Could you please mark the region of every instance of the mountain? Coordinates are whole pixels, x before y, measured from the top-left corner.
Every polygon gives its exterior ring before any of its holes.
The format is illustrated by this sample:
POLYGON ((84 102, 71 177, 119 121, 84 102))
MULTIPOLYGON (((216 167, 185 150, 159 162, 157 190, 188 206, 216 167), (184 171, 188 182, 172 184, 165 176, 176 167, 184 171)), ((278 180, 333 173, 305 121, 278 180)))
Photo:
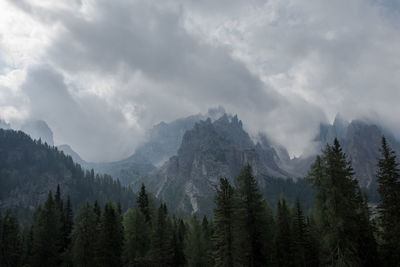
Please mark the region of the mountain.
POLYGON ((266 188, 266 177, 289 178, 290 174, 279 168, 275 162, 276 152, 267 142, 254 144, 247 132, 243 129, 242 122, 235 116, 225 115, 213 122, 209 119, 196 123, 193 129, 186 132, 183 137, 182 143, 176 155, 170 158, 151 179, 148 183, 158 198, 165 201, 180 211, 191 212, 210 212, 213 206, 213 198, 216 186, 220 177, 227 177, 232 183, 242 168, 248 164, 252 166, 254 174, 258 179, 261 188, 266 188))
POLYGON ((72 204, 76 207, 88 200, 92 201, 97 200, 102 204, 109 200, 116 201, 120 201, 123 208, 133 207, 136 202, 136 196, 131 189, 122 186, 110 176, 104 175, 96 175, 92 172, 84 171, 79 165, 74 163, 71 157, 67 156, 56 148, 43 143, 40 141, 34 141, 27 135, 20 131, 8 130, 0 129, 0 209, 10 208, 24 213, 28 213, 35 207, 43 203, 48 195, 49 191, 55 192, 58 184, 64 196, 71 195, 72 204))
POLYGON ((50 128, 45 121, 41 120, 31 120, 26 122, 21 126, 21 130, 31 136, 31 138, 37 140, 41 138, 42 142, 46 142, 48 145, 52 146, 54 145, 53 134, 53 133, 50 128))
POLYGON ((169 123, 162 122, 156 125, 149 130, 147 134, 147 141, 136 150, 135 154, 139 154, 146 158, 153 164, 157 166, 161 165, 171 157, 175 155, 181 143, 183 136, 185 132, 192 129, 195 123, 202 119, 202 115, 194 115, 184 118, 175 120, 169 123))
MULTIPOLYGON (((325 148, 326 144, 332 144, 335 137, 338 138, 343 150, 351 162, 355 172, 355 176, 358 180, 361 187, 369 187, 375 183, 375 177, 377 169, 377 161, 381 156, 379 150, 381 146, 381 139, 384 134, 390 146, 400 154, 400 143, 389 132, 375 124, 359 120, 355 120, 348 122, 338 115, 335 119, 333 124, 321 124, 319 132, 315 140, 321 150, 325 148)), ((296 173, 300 176, 306 176, 310 166, 314 160, 316 155, 311 156, 292 159, 289 162, 285 161, 285 170, 292 173, 296 173)))
MULTIPOLYGON (((160 167, 171 157, 176 155, 182 141, 184 135, 187 131, 192 129, 196 123, 203 119, 209 118, 214 121, 226 113, 223 107, 216 108, 210 108, 205 115, 200 114, 194 115, 168 122, 161 122, 151 128, 146 135, 146 141, 136 149, 135 153, 127 158, 117 161, 109 163, 91 163, 83 162, 82 165, 89 169, 93 168, 97 173, 107 173, 118 179, 125 185, 132 185, 136 190, 140 188, 142 177, 150 175, 160 167)), ((69 154, 74 157, 73 153, 69 154)))
POLYGON ((72 160, 76 163, 80 164, 81 166, 87 169, 91 169, 90 168, 86 168, 87 167, 89 163, 82 159, 79 154, 72 149, 69 145, 65 144, 63 145, 61 145, 57 146, 57 149, 61 151, 66 155, 71 156, 72 160))

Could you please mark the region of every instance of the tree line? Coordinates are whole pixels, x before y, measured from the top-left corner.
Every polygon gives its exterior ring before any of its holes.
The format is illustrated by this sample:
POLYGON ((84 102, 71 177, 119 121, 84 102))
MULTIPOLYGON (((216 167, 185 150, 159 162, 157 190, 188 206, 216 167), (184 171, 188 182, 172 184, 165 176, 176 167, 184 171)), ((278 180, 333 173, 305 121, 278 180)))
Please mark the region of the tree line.
POLYGON ((54 196, 50 191, 46 203, 36 208, 29 230, 22 232, 16 216, 9 211, 0 214, 0 266, 30 266, 34 267, 73 266, 205 266, 385 266, 400 266, 400 172, 395 153, 383 137, 377 175, 378 189, 381 199, 377 207, 369 207, 365 194, 361 191, 352 168, 336 139, 332 145, 327 145, 311 167, 307 180, 316 191, 314 210, 304 213, 298 198, 294 205, 289 205, 282 195, 274 213, 261 193, 250 166, 245 167, 232 185, 228 179, 221 178, 216 189, 214 216, 199 218, 195 215, 184 218, 179 218, 170 213, 165 202, 157 207, 143 184, 138 195, 136 209, 128 209, 124 214, 119 203, 106 202, 102 207, 97 201, 93 203, 87 202, 79 208, 74 216, 69 198, 62 200, 59 186, 54 196))

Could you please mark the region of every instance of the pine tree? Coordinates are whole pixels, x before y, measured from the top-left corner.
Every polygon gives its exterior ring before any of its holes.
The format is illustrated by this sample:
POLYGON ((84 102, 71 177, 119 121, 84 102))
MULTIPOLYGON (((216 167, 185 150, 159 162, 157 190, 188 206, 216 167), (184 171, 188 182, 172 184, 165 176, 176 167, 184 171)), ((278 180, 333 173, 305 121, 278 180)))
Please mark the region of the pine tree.
POLYGON ((23 245, 17 217, 8 210, 4 213, 4 217, 0 212, 0 266, 9 267, 14 267, 21 266, 22 261, 23 249, 23 245))
POLYGON ((320 266, 319 255, 320 257, 320 244, 319 239, 320 241, 319 229, 312 213, 311 213, 307 216, 306 221, 306 243, 305 247, 306 261, 306 266, 309 267, 315 267, 320 266))
POLYGON ((221 178, 220 182, 215 198, 216 208, 214 209, 215 225, 215 230, 213 238, 215 245, 214 255, 215 261, 215 265, 218 267, 229 267, 234 266, 235 260, 236 250, 234 244, 235 226, 235 214, 234 189, 226 178, 221 178))
POLYGON ((154 227, 152 241, 151 253, 151 257, 153 261, 155 266, 172 266, 173 256, 174 256, 172 243, 173 239, 172 224, 167 214, 167 208, 165 204, 161 204, 158 210, 157 216, 154 227))
POLYGON ((72 243, 72 257, 73 265, 77 267, 95 267, 97 263, 96 262, 96 253, 95 249, 96 247, 97 237, 99 233, 97 216, 93 210, 91 204, 88 202, 79 209, 79 210, 76 216, 74 227, 71 235, 72 243))
POLYGON ((137 204, 140 210, 144 215, 147 223, 150 223, 151 221, 151 216, 150 212, 148 195, 144 184, 142 184, 140 192, 137 199, 137 204))
POLYGON ((370 212, 366 195, 362 195, 360 187, 357 191, 357 196, 359 200, 359 203, 357 227, 358 233, 354 233, 358 235, 358 245, 359 257, 361 260, 361 265, 364 267, 368 267, 379 266, 378 262, 377 245, 374 235, 375 229, 371 222, 370 217, 370 212))
POLYGON ((296 200, 295 212, 293 220, 293 225, 292 229, 293 235, 293 257, 295 262, 295 266, 303 267, 307 266, 306 256, 307 242, 307 229, 304 216, 301 207, 299 197, 296 200))
POLYGON ((187 259, 188 265, 190 267, 197 267, 208 266, 209 262, 207 250, 207 246, 204 233, 201 225, 195 214, 192 218, 187 234, 185 245, 185 255, 187 259))
POLYGON ((31 266, 48 267, 58 266, 61 262, 61 258, 60 249, 62 245, 59 238, 62 234, 61 216, 59 208, 54 200, 51 191, 42 209, 39 207, 37 216, 33 217, 36 219, 32 224, 33 234, 31 266))
POLYGON ((71 265, 71 261, 72 261, 70 253, 71 253, 70 249, 71 241, 71 234, 73 227, 73 213, 70 198, 68 194, 67 199, 67 201, 64 209, 63 210, 63 218, 62 235, 63 233, 62 248, 64 261, 67 265, 71 265))
POLYGON ((240 250, 239 253, 240 257, 239 261, 246 266, 261 266, 266 265, 267 258, 265 254, 267 252, 265 249, 265 232, 266 218, 264 202, 263 198, 259 190, 256 180, 252 173, 251 167, 248 164, 242 171, 237 180, 237 188, 239 202, 238 217, 238 222, 240 229, 239 236, 238 234, 240 250))
POLYGON ((281 198, 278 203, 277 208, 277 230, 275 242, 276 252, 276 257, 277 265, 283 267, 289 266, 294 266, 293 240, 292 235, 292 231, 291 227, 292 223, 291 216, 284 197, 281 198))
POLYGON ((174 255, 172 265, 178 267, 185 266, 186 262, 186 259, 184 253, 184 245, 186 229, 185 225, 182 219, 178 219, 174 217, 173 222, 174 220, 173 231, 173 242, 172 240, 174 255))
POLYGON ((123 235, 123 229, 121 221, 120 215, 117 209, 111 202, 105 204, 104 210, 101 217, 99 231, 96 256, 97 258, 97 266, 112 267, 117 267, 122 266, 122 257, 123 235))
POLYGON ((380 195, 381 201, 378 207, 379 213, 379 217, 381 224, 381 229, 380 233, 381 241, 381 247, 382 255, 386 262, 387 266, 397 266, 400 261, 400 227, 399 223, 400 219, 400 172, 395 153, 388 145, 385 137, 382 137, 382 146, 380 150, 383 157, 378 162, 378 170, 377 175, 378 187, 378 191, 380 195))
POLYGON ((343 152, 337 139, 335 139, 333 145, 328 145, 324 151, 322 156, 317 158, 315 162, 312 166, 308 178, 313 188, 317 189, 316 200, 316 208, 321 229, 321 233, 323 253, 323 260, 325 264, 336 266, 360 266, 361 262, 358 249, 358 237, 353 233, 357 233, 358 225, 358 217, 357 212, 359 208, 360 204, 357 194, 358 183, 353 177, 354 173, 350 163, 343 152))
POLYGON ((212 240, 213 233, 214 231, 213 223, 212 219, 209 223, 209 221, 205 215, 204 214, 202 221, 202 229, 205 241, 207 263, 207 265, 212 266, 216 265, 215 264, 214 259, 212 255, 213 254, 214 246, 212 240))
POLYGON ((124 219, 123 220, 125 241, 124 244, 123 255, 124 263, 128 266, 140 265, 144 265, 147 260, 146 258, 150 248, 150 228, 146 222, 145 216, 141 211, 137 209, 133 210, 133 211, 129 209, 124 215, 124 219))

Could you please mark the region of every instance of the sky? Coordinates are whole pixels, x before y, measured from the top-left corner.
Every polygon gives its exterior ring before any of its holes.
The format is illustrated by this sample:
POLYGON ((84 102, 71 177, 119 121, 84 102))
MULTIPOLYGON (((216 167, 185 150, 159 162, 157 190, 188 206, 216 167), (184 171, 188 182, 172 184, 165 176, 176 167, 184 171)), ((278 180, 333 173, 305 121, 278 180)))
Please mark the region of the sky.
POLYGON ((227 112, 237 115, 252 136, 262 131, 275 141, 286 146, 293 157, 312 151, 312 142, 321 122, 332 122, 338 112, 347 120, 362 119, 377 122, 400 137, 400 59, 400 4, 395 0, 245 0, 202 0, 125 0, 0 0, 0 118, 17 126, 27 120, 40 119, 46 121, 54 133, 55 144, 68 144, 85 159, 91 161, 108 161, 120 159, 132 153, 146 139, 146 130, 160 121, 169 121, 194 114, 206 113, 209 108, 223 106, 227 112))

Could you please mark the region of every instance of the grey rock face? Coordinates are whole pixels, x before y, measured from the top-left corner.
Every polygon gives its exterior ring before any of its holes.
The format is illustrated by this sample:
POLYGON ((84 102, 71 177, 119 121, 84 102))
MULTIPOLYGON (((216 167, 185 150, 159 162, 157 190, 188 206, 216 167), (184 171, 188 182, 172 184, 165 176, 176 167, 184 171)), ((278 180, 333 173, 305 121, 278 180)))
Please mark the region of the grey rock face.
MULTIPOLYGON (((289 178, 289 174, 278 167, 274 160, 277 155, 274 149, 266 144, 254 144, 236 116, 232 117, 225 115, 213 122, 209 119, 197 123, 192 130, 186 131, 177 154, 164 164, 152 180, 152 185, 156 192, 157 197, 168 202, 176 210, 191 212, 204 211, 205 207, 209 209, 213 206, 213 198, 215 191, 215 187, 221 177, 226 177, 234 184, 234 179, 245 165, 250 164, 256 177, 262 175, 267 175, 284 178, 289 178)), ((259 179, 260 187, 264 186, 263 180, 259 179)))
MULTIPOLYGON (((337 137, 344 151, 351 162, 355 172, 355 176, 358 180, 361 187, 369 187, 376 178, 377 162, 381 156, 379 151, 381 144, 381 137, 385 135, 391 147, 398 153, 400 152, 400 143, 391 135, 386 132, 377 125, 364 122, 359 120, 355 120, 349 123, 339 117, 337 117, 332 125, 321 124, 320 132, 316 139, 319 144, 320 149, 324 149, 327 144, 332 144, 335 137, 337 137)), ((289 164, 290 171, 296 173, 300 176, 306 176, 310 166, 315 159, 316 154, 308 157, 302 157, 291 160, 289 164)))

